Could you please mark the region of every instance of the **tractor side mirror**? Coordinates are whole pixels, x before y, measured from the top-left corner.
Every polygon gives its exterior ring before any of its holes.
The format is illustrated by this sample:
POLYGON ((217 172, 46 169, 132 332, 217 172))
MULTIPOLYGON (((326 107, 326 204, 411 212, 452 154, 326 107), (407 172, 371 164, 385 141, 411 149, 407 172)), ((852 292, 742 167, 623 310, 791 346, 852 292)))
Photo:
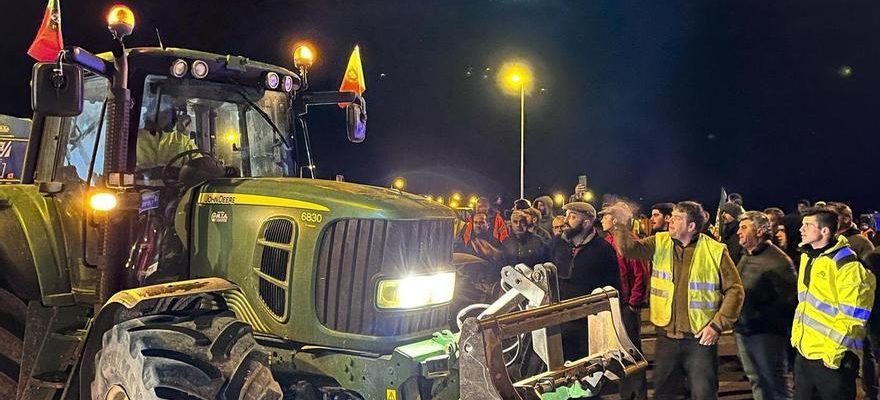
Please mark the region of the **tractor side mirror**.
POLYGON ((83 105, 83 70, 80 66, 71 64, 43 63, 36 63, 33 69, 31 87, 31 104, 34 112, 49 116, 62 117, 70 117, 79 115, 82 111, 83 105))
POLYGON ((355 143, 360 143, 364 141, 366 136, 366 122, 367 118, 365 106, 365 100, 359 96, 358 101, 349 103, 346 107, 347 135, 350 142, 355 143))

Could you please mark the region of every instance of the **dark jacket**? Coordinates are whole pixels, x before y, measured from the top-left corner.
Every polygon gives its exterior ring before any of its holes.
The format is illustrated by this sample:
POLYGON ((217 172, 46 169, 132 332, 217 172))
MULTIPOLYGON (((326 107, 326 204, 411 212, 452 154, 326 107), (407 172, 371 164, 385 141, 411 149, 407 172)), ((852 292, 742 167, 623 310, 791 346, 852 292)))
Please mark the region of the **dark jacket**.
POLYGON ((590 241, 576 247, 571 244, 565 236, 556 237, 548 244, 550 261, 557 267, 561 299, 567 299, 591 293, 594 289, 607 286, 611 286, 620 291, 621 287, 619 270, 617 264, 617 256, 615 250, 597 233, 590 241))
POLYGON ((724 243, 727 247, 729 255, 735 264, 739 262, 744 252, 742 246, 740 245, 737 233, 738 227, 738 223, 734 221, 730 223, 723 223, 720 233, 721 238, 720 242, 724 243))
POLYGON ((856 227, 854 224, 849 229, 840 234, 848 239, 850 247, 857 255, 860 260, 864 260, 867 255, 874 250, 874 245, 866 237, 862 236, 860 231, 856 227))
POLYGON ((797 278, 793 262, 780 248, 770 243, 761 243, 750 255, 747 251, 737 265, 745 290, 745 297, 740 316, 734 326, 737 333, 746 335, 766 333, 789 335, 794 311, 797 304, 797 278))
POLYGON ((517 238, 515 234, 511 234, 506 240, 502 242, 502 250, 504 265, 514 265, 522 263, 530 267, 545 262, 547 258, 545 254, 544 242, 536 235, 530 232, 528 232, 521 238, 517 238))
POLYGON ((482 252, 483 248, 476 246, 475 240, 481 240, 498 250, 502 250, 502 243, 489 232, 481 233, 475 233, 472 234, 470 239, 467 244, 460 242, 455 243, 454 248, 454 252, 469 254, 480 258, 492 264, 502 261, 494 254, 482 252))

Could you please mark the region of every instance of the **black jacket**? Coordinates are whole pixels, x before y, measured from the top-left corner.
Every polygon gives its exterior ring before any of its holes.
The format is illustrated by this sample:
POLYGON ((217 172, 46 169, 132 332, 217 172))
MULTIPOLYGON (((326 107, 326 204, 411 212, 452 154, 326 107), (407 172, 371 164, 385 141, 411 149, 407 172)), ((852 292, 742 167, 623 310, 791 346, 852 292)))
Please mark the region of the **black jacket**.
POLYGON ((544 243, 540 237, 530 232, 526 232, 522 239, 518 238, 512 233, 502 244, 503 261, 505 265, 514 265, 522 263, 530 267, 545 262, 547 258, 545 254, 544 243))
POLYGON ((740 316, 734 326, 736 332, 745 335, 765 333, 788 335, 797 302, 797 279, 793 262, 781 249, 770 243, 761 243, 751 254, 745 253, 737 265, 745 290, 745 298, 740 316))
POLYGON ((548 245, 548 251, 551 262, 557 267, 558 273, 561 299, 567 299, 591 293, 595 289, 610 285, 619 291, 621 290, 620 277, 616 254, 610 244, 597 233, 590 241, 576 248, 563 237, 555 237, 548 245))
POLYGON ((723 223, 721 231, 721 239, 720 241, 726 245, 730 256, 734 263, 738 263, 745 251, 739 243, 739 239, 737 233, 738 227, 738 223, 734 221, 730 223, 723 223))

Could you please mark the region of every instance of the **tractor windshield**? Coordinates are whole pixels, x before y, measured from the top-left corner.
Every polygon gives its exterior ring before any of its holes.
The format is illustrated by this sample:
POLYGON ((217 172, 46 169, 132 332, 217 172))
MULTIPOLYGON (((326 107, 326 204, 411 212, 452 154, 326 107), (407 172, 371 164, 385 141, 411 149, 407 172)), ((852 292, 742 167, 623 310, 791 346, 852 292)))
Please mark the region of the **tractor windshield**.
POLYGON ((182 153, 197 149, 209 153, 227 167, 233 167, 242 177, 285 176, 287 169, 286 135, 288 131, 288 98, 285 93, 202 81, 184 80, 152 75, 146 78, 138 128, 137 151, 137 169, 145 180, 158 179, 164 166, 179 167, 187 161, 188 157, 173 159, 182 153), (274 132, 273 123, 277 126, 279 132, 274 132))

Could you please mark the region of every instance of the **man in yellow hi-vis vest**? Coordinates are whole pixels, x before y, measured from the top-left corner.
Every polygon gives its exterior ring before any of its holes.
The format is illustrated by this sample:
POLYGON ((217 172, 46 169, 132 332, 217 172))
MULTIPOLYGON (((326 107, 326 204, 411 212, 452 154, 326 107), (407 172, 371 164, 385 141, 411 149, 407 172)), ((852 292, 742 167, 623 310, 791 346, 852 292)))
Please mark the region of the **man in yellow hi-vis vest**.
POLYGON ((874 298, 875 278, 860 262, 855 252, 849 246, 846 238, 838 235, 838 215, 829 209, 809 209, 804 214, 800 231, 802 238, 798 285, 798 305, 795 312, 792 328, 791 344, 797 351, 794 370, 795 384, 795 399, 812 399, 817 392, 820 398, 828 400, 854 399, 856 394, 856 379, 859 369, 859 356, 862 351, 864 337, 874 298))
MULTIPOLYGON (((654 375, 655 399, 672 399, 677 395, 682 381, 686 377, 692 400, 717 399, 718 385, 718 366, 717 343, 723 330, 730 329, 738 316, 744 300, 744 290, 739 274, 724 245, 701 233, 706 221, 701 204, 690 201, 675 204, 667 231, 636 241, 626 232, 627 226, 615 227, 615 238, 624 257, 653 261, 649 288, 650 318, 657 331, 654 375)), ((618 220, 625 221, 632 212, 622 203, 618 203, 612 212, 619 215, 618 220)))

